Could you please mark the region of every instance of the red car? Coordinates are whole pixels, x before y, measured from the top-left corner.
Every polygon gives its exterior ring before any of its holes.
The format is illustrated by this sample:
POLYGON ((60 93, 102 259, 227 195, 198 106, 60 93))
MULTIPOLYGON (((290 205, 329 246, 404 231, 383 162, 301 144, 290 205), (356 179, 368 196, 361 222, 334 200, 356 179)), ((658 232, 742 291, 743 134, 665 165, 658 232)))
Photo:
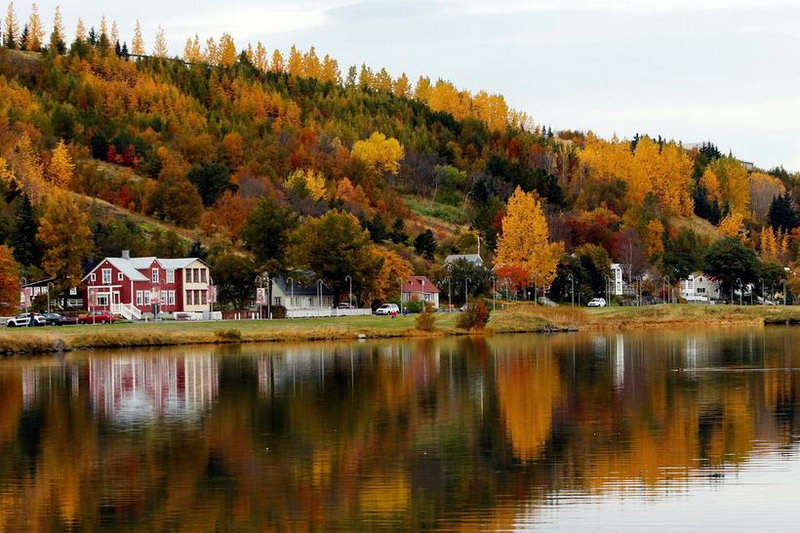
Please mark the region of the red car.
POLYGON ((77 320, 77 324, 94 324, 98 323, 107 324, 113 324, 117 318, 112 314, 105 311, 92 311, 92 312, 85 314, 79 316, 77 320))

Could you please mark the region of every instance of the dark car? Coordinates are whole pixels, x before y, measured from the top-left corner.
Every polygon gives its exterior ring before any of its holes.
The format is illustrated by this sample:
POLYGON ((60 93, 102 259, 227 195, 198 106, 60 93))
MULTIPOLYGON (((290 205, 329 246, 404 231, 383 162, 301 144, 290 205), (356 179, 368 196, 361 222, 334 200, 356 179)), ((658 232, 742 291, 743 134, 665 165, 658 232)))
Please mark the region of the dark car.
POLYGON ((66 325, 72 322, 66 317, 60 314, 56 313, 44 313, 43 315, 46 325, 51 326, 61 326, 66 325))
POLYGON ((77 319, 77 324, 113 324, 117 318, 109 312, 103 311, 91 311, 93 312, 81 315, 77 319))

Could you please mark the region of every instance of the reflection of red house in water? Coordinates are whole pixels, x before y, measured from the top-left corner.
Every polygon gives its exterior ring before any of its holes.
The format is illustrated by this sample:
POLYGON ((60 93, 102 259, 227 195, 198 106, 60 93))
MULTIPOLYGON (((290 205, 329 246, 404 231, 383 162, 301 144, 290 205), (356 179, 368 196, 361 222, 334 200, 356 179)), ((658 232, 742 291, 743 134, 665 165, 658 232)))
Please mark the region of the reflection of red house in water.
POLYGON ((212 357, 197 356, 181 358, 161 357, 157 358, 105 359, 92 359, 88 364, 88 381, 91 403, 96 411, 110 418, 121 421, 147 421, 159 416, 174 416, 183 418, 202 413, 217 396, 219 383, 217 361, 212 357))
POLYGON ((161 314, 209 312, 214 299, 214 291, 211 283, 210 268, 199 258, 164 259, 153 257, 142 257, 132 258, 127 251, 122 251, 122 257, 108 257, 100 261, 83 279, 85 287, 87 308, 91 310, 106 311, 121 315, 128 319, 141 319, 145 314, 157 312, 161 314))

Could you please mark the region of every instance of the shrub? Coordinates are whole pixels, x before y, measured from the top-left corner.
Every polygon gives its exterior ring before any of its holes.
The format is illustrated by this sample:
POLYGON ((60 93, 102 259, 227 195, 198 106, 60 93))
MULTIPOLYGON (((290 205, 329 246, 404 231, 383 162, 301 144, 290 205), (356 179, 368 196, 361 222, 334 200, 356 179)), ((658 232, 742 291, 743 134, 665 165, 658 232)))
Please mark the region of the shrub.
POLYGON ((416 329, 423 331, 434 331, 436 318, 435 309, 431 303, 427 303, 421 313, 416 318, 416 329))
POLYGON ((221 341, 232 342, 237 342, 241 341, 242 337, 241 331, 236 329, 228 329, 226 330, 219 330, 215 332, 216 338, 221 341))
POLYGON ((465 311, 459 315, 457 322, 457 327, 461 329, 477 329, 475 330, 483 329, 488 322, 490 310, 483 300, 478 300, 477 303, 471 306, 465 311))
POLYGON ((403 305, 404 309, 411 313, 419 313, 423 311, 425 306, 424 302, 415 300, 413 301, 405 302, 403 305))

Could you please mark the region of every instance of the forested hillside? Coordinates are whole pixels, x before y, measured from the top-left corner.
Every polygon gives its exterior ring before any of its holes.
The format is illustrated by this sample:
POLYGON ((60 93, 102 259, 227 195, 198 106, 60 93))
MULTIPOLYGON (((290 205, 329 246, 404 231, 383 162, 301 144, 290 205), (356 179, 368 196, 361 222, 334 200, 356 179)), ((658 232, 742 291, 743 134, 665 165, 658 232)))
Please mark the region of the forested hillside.
MULTIPOLYGON (((7 288, 20 272, 29 279, 54 277, 62 288, 74 282, 92 260, 130 248, 133 254, 198 255, 210 262, 224 304, 247 306, 258 272, 314 271, 340 293, 351 275, 362 303, 397 297, 397 278, 415 272, 441 282, 444 255, 480 251, 490 266, 497 248, 497 276, 507 287, 552 286, 554 296, 562 298, 566 276, 574 273, 585 296, 602 292, 610 260, 628 264, 628 279, 650 271, 672 282, 704 266, 704 251, 719 237, 734 237, 768 264, 793 266, 797 251, 796 176, 782 169, 751 171, 710 143, 688 149, 678 142, 644 135, 628 140, 603 140, 590 133, 552 130, 509 108, 501 96, 456 88, 451 82, 424 77, 414 81, 377 67, 341 67, 334 58, 311 50, 268 51, 264 44, 236 44, 231 36, 188 39, 181 58, 169 51, 162 31, 148 48, 139 28, 129 40, 103 19, 67 32, 56 12, 54 28, 45 31, 35 6, 26 20, 18 19, 11 5, 0 29, 0 244, 0 273, 7 288), (524 227, 518 250, 549 259, 534 266, 502 248, 502 230, 509 236, 524 227), (517 188, 518 212, 507 217, 507 203, 517 188)), ((487 292, 490 276, 461 264, 450 276, 456 300, 463 292, 457 278, 472 278, 471 292, 487 292)))

